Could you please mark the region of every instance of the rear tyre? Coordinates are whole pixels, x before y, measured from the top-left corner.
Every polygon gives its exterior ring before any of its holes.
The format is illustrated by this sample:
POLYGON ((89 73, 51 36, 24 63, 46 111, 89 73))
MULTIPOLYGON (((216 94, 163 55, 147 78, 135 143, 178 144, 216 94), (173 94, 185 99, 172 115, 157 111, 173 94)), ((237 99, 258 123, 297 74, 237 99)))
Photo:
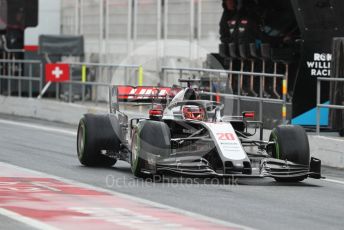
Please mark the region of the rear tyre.
POLYGON ((134 132, 133 134, 131 148, 131 169, 134 176, 141 178, 146 178, 152 175, 151 174, 142 172, 145 170, 150 171, 152 168, 149 164, 148 159, 153 157, 158 158, 165 158, 170 155, 171 147, 171 142, 170 144, 171 136, 170 131, 168 126, 163 122, 148 120, 146 120, 141 122, 134 132))
MULTIPOLYGON (((308 137, 304 129, 300 126, 286 125, 282 125, 272 130, 270 137, 270 141, 276 142, 275 148, 273 148, 271 153, 273 158, 283 160, 287 160, 299 164, 309 166, 310 160, 310 153, 309 146, 308 137)), ((307 178, 307 176, 300 176, 302 177, 286 178, 275 178, 276 181, 283 182, 298 182, 303 180, 307 178)))
POLYGON ((106 115, 100 115, 86 114, 79 122, 77 137, 77 148, 78 158, 81 164, 92 167, 111 167, 116 163, 117 159, 111 158, 101 153, 102 150, 117 152, 120 150, 120 142, 121 130, 118 121, 116 117, 110 114, 106 115))

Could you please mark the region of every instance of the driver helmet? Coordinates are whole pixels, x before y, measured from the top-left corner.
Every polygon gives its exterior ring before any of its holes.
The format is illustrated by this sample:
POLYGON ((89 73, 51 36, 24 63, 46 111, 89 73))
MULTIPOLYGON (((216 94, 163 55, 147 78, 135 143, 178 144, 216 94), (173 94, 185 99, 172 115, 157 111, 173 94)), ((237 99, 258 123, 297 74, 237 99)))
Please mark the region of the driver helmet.
POLYGON ((186 120, 196 120, 203 121, 205 118, 205 112, 204 108, 201 107, 196 105, 184 105, 182 109, 183 118, 186 120))

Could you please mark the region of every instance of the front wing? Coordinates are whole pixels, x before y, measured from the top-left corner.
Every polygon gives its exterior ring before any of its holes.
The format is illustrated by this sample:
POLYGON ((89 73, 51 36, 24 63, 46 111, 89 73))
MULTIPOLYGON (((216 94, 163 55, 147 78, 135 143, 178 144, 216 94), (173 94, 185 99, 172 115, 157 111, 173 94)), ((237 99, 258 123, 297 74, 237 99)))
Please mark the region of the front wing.
POLYGON ((266 158, 262 159, 260 165, 258 174, 244 174, 240 173, 228 174, 219 173, 213 170, 206 160, 201 158, 196 159, 195 157, 194 159, 190 158, 184 159, 167 159, 156 163, 155 173, 164 174, 170 174, 183 176, 196 177, 223 177, 258 178, 268 177, 279 178, 312 177, 310 178, 321 179, 321 161, 315 158, 311 158, 310 165, 304 165, 296 164, 292 162, 284 160, 280 160, 271 158, 266 158))

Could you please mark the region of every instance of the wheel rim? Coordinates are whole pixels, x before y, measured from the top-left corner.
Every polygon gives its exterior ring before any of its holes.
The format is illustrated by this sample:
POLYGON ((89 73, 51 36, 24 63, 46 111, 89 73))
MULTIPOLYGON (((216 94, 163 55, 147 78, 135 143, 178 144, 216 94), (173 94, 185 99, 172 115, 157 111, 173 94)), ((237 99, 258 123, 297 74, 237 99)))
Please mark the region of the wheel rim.
POLYGON ((84 139, 85 129, 83 124, 81 124, 78 130, 78 140, 77 144, 78 148, 78 156, 81 156, 83 154, 84 150, 85 138, 84 139))

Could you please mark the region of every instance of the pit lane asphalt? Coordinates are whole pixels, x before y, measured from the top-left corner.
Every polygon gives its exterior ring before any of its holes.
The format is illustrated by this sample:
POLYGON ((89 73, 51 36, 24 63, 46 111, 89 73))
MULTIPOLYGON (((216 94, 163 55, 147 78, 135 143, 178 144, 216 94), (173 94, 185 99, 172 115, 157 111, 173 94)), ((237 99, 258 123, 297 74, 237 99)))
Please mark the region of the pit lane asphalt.
MULTIPOLYGON (((191 183, 187 180, 182 183, 157 183, 145 182, 132 176, 128 163, 118 162, 113 168, 87 168, 80 165, 76 156, 76 136, 59 132, 38 129, 27 126, 8 124, 0 121, 0 161, 26 168, 81 182, 149 200, 207 216, 259 229, 342 229, 344 224, 344 184, 335 183, 321 180, 309 179, 301 183, 280 184, 269 178, 261 179, 240 179, 237 185, 209 183, 191 183)), ((76 133, 76 127, 56 123, 4 116, 0 116, 1 119, 17 122, 67 130, 76 133)), ((344 172, 339 170, 324 168, 324 174, 337 179, 344 181, 344 172)))

